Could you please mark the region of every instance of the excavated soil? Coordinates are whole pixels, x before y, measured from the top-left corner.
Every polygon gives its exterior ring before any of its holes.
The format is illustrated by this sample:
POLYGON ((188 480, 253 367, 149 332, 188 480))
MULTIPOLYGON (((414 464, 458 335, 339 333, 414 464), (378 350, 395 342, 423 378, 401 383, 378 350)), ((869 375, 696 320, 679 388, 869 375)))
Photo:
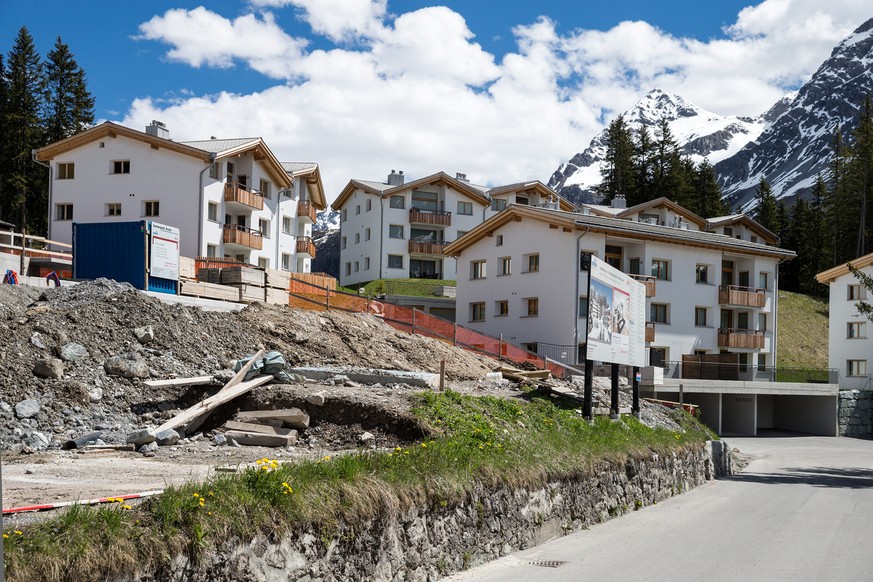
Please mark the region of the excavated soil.
MULTIPOLYGON (((445 360, 447 387, 467 393, 517 396, 520 388, 513 382, 484 380, 498 363, 434 339, 398 332, 372 315, 300 310, 256 303, 238 312, 216 312, 166 303, 118 282, 103 280, 46 290, 10 285, 0 285, 0 437, 2 441, 3 508, 137 493, 208 476, 218 470, 231 470, 265 456, 283 461, 331 455, 362 446, 361 435, 371 433, 366 447, 388 448, 417 441, 427 434, 411 413, 410 395, 423 390, 401 383, 359 385, 339 375, 317 383, 295 375, 294 383, 265 385, 217 409, 195 434, 145 455, 133 451, 87 452, 61 449, 65 441, 99 430, 103 443, 123 445, 129 432, 146 427, 156 427, 198 401, 217 392, 231 375, 234 362, 261 349, 280 352, 291 367, 355 367, 438 373, 441 360, 445 360), (295 446, 283 448, 248 447, 220 444, 223 423, 241 410, 256 410, 298 407, 310 414, 310 423, 295 446), (215 375, 214 385, 150 389, 143 380, 193 377, 215 375), (123 377, 106 365, 111 358, 124 355, 140 365, 139 377, 123 377), (309 405, 306 398, 317 392, 324 392, 324 406, 309 405), (142 331, 150 326, 153 339, 142 331)), ((669 422, 652 407, 644 407, 644 421, 654 424, 669 422)), ((594 393, 600 404, 609 397, 600 389, 594 393)), ((20 514, 6 521, 26 520, 34 514, 20 514)))

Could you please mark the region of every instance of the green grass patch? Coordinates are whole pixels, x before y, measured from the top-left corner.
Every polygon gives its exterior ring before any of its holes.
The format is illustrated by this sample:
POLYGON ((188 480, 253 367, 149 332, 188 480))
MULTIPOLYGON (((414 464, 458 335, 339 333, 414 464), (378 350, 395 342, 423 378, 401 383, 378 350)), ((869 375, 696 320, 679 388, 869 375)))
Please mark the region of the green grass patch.
POLYGON ((414 444, 385 451, 362 451, 333 458, 282 464, 266 458, 236 474, 218 476, 205 483, 192 483, 173 488, 133 509, 121 502, 106 506, 76 506, 47 521, 17 532, 6 531, 6 573, 9 581, 102 579, 140 569, 151 572, 167 564, 172 557, 183 553, 196 562, 205 552, 233 539, 250 539, 255 531, 267 532, 275 539, 294 529, 312 526, 326 545, 340 532, 339 523, 354 526, 371 517, 396 515, 410 506, 425 504, 437 508, 453 504, 481 485, 540 486, 551 480, 597 472, 607 462, 620 462, 632 455, 655 451, 664 453, 714 438, 713 433, 679 410, 675 413, 683 428, 680 432, 648 428, 631 416, 616 422, 601 418, 589 424, 575 410, 534 394, 529 401, 488 397, 473 397, 450 392, 418 394, 414 411, 432 436, 414 444))
POLYGON ((425 296, 434 296, 434 287, 443 286, 456 286, 456 281, 452 280, 424 279, 416 278, 410 278, 406 279, 383 279, 372 281, 363 285, 350 287, 346 288, 345 290, 356 294, 360 288, 365 288, 365 294, 374 295, 383 294, 424 297, 425 296))
MULTIPOLYGON (((829 335, 828 318, 828 302, 795 292, 779 291, 777 340, 778 358, 777 365, 782 368, 828 369, 828 339, 829 335)), ((776 372, 781 377, 778 381, 807 381, 806 379, 792 380, 782 378, 792 378, 796 375, 792 372, 776 372)), ((824 381, 828 380, 825 373, 824 381)))

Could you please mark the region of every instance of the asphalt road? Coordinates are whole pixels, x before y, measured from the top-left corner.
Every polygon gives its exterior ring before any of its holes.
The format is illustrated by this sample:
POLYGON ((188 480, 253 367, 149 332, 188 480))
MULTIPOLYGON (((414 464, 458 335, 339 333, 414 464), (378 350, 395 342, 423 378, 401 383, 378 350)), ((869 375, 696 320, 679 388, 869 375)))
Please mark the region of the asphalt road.
POLYGON ((610 581, 793 581, 873 581, 873 441, 844 438, 784 436, 769 438, 725 438, 731 446, 754 458, 739 475, 708 483, 689 492, 591 528, 506 557, 445 579, 452 582, 527 581, 547 578, 549 582, 610 581))

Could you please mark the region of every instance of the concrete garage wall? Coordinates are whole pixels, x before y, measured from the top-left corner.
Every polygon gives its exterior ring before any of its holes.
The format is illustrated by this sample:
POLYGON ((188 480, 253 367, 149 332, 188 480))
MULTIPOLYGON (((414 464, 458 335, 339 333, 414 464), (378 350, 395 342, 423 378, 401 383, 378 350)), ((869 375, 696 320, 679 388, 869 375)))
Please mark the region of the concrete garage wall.
POLYGON ((695 393, 693 394, 685 394, 683 399, 686 403, 698 405, 700 408, 700 420, 714 431, 719 434, 721 429, 720 420, 721 407, 719 394, 709 394, 695 393))
POLYGON ((758 395, 757 410, 757 429, 770 429, 774 428, 774 396, 762 394, 763 395, 758 395))
POLYGON ((748 394, 724 394, 722 400, 722 434, 756 435, 755 414, 755 402, 756 396, 748 394))
POLYGON ((774 423, 777 428, 785 430, 825 436, 837 436, 837 403, 835 397, 790 395, 790 396, 774 396, 774 423))

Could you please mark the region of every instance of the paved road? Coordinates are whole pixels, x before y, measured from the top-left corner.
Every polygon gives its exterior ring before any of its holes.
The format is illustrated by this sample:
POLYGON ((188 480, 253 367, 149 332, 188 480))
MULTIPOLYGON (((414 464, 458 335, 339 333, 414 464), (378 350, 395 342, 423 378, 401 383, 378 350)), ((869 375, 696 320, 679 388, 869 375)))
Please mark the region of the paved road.
POLYGON ((447 578, 446 582, 526 581, 547 578, 549 582, 598 580, 641 581, 793 581, 873 581, 873 441, 842 438, 786 436, 770 438, 725 438, 732 447, 754 457, 752 461, 738 476, 705 484, 685 494, 597 526, 447 578), (548 567, 531 562, 566 561, 560 566, 548 567))

